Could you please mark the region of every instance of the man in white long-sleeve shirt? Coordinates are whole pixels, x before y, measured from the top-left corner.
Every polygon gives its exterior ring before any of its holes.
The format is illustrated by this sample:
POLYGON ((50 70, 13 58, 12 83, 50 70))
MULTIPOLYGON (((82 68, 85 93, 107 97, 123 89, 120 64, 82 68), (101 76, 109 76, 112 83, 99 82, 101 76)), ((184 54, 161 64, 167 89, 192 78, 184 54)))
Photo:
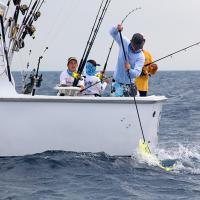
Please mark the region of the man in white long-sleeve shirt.
MULTIPOLYGON (((139 33, 134 34, 130 42, 126 37, 122 36, 122 38, 124 45, 127 60, 125 60, 124 54, 119 32, 123 32, 123 28, 122 25, 118 25, 117 27, 113 27, 110 32, 110 33, 113 38, 117 43, 119 46, 119 51, 118 60, 116 68, 114 75, 114 79, 118 85, 119 86, 120 85, 123 87, 134 83, 135 78, 141 75, 143 64, 144 66, 145 59, 144 55, 142 51, 145 41, 144 37, 139 33), (130 77, 129 78, 128 71, 130 75, 130 77)), ((115 95, 118 96, 122 96, 125 94, 121 94, 119 95, 115 95)))
POLYGON ((96 68, 98 65, 95 60, 88 60, 86 64, 86 75, 84 80, 85 82, 85 89, 84 94, 87 95, 97 96, 101 96, 101 95, 105 89, 108 83, 108 80, 102 81, 101 81, 99 77, 96 76, 97 72, 96 73, 96 68))
MULTIPOLYGON (((73 86, 74 78, 73 73, 75 73, 78 65, 78 62, 76 58, 75 57, 71 57, 68 59, 67 68, 67 69, 62 72, 60 76, 60 85, 65 86, 73 86)), ((78 85, 81 89, 84 89, 84 80, 82 79, 80 79, 78 85)))

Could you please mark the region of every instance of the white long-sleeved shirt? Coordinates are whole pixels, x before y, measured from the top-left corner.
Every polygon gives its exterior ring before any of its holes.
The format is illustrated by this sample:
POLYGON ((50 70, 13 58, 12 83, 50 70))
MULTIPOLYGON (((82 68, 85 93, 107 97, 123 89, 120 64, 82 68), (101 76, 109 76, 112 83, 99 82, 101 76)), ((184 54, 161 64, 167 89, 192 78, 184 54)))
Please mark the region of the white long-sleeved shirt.
POLYGON ((85 84, 85 88, 90 87, 83 92, 85 93, 83 94, 88 95, 92 95, 96 94, 101 95, 105 89, 107 85, 107 83, 106 82, 102 83, 101 84, 101 80, 97 77, 95 76, 91 76, 87 75, 86 76, 84 80, 85 84), (93 85, 94 83, 95 85, 91 87, 89 86, 93 85), (96 82, 98 84, 95 84, 96 82))
MULTIPOLYGON (((123 40, 124 46, 128 61, 131 66, 130 73, 132 83, 134 83, 134 79, 140 75, 142 71, 142 68, 144 64, 145 60, 144 54, 143 54, 142 50, 136 51, 138 52, 133 52, 131 45, 130 40, 123 36, 123 40)), ((114 76, 115 81, 124 84, 130 84, 130 80, 128 76, 127 70, 125 68, 125 60, 122 46, 121 42, 120 35, 116 27, 113 27, 110 32, 110 33, 113 38, 117 43, 119 46, 119 52, 118 59, 114 76)))
MULTIPOLYGON (((67 70, 66 70, 62 72, 60 76, 60 85, 73 86, 74 78, 69 74, 67 70)), ((83 77, 80 81, 79 79, 78 86, 84 86, 84 82, 83 77)))

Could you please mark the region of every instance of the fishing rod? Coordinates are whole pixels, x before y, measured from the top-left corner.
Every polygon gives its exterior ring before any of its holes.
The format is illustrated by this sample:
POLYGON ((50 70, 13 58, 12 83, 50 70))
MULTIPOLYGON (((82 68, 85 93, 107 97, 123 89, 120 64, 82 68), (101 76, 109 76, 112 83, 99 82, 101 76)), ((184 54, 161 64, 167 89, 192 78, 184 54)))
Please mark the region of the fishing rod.
POLYGON ((33 22, 37 20, 41 15, 40 10, 45 1, 46 0, 42 0, 41 4, 39 0, 37 7, 36 5, 36 7, 35 11, 28 23, 29 26, 31 26, 33 22))
POLYGON ((7 4, 5 5, 7 6, 3 19, 4 22, 6 20, 7 16, 10 6, 11 0, 8 0, 7 4))
MULTIPOLYGON (((113 40, 109 49, 108 55, 107 56, 106 61, 104 65, 104 67, 102 73, 103 75, 105 73, 108 63, 111 53, 115 40, 113 38, 113 40)), ((121 22, 122 25, 130 15, 138 10, 142 9, 140 8, 142 7, 137 7, 139 8, 136 8, 130 11, 124 18, 121 22)))
POLYGON ((10 68, 8 56, 8 52, 6 46, 5 32, 4 27, 4 22, 3 15, 0 14, 0 18, 1 30, 2 41, 4 54, 6 62, 7 73, 9 82, 13 83, 12 82, 12 80, 10 68))
MULTIPOLYGON (((87 50, 85 54, 85 57, 83 57, 83 60, 81 64, 78 69, 77 73, 80 75, 82 74, 84 68, 88 58, 91 50, 93 46, 95 40, 98 32, 102 23, 108 8, 111 2, 111 0, 107 0, 103 7, 102 12, 99 18, 99 20, 96 26, 96 29, 95 27, 93 33, 92 31, 93 36, 91 37, 91 41, 89 41, 88 49, 87 50)), ((75 78, 73 85, 73 86, 77 86, 79 79, 80 78, 75 78)))
POLYGON ((19 16, 20 10, 21 0, 13 0, 13 2, 16 8, 15 9, 14 15, 12 19, 10 19, 11 21, 11 23, 8 37, 10 38, 8 50, 8 54, 12 49, 14 44, 17 36, 17 34, 19 30, 19 25, 17 24, 19 16))
MULTIPOLYGON (((87 43, 84 54, 83 54, 80 65, 79 66, 78 71, 81 71, 82 66, 84 66, 83 62, 84 62, 87 52, 88 54, 89 48, 90 47, 92 43, 92 39, 94 38, 94 33, 97 28, 94 28, 98 26, 97 24, 97 20, 99 19, 99 16, 103 6, 104 0, 102 0, 100 7, 98 11, 98 13, 95 20, 92 30, 90 34, 90 36, 87 43)), ((100 19, 102 16, 102 13, 101 15, 100 19)), ((98 22, 99 23, 100 20, 98 22)))
POLYGON ((20 31, 22 27, 25 23, 26 18, 27 20, 27 16, 30 10, 31 6, 33 0, 31 0, 28 6, 28 9, 27 9, 23 19, 22 22, 21 26, 20 27, 20 31))
POLYGON ((195 43, 191 45, 177 51, 167 55, 168 56, 165 56, 152 62, 145 65, 145 66, 149 66, 150 65, 158 62, 169 57, 171 57, 176 54, 181 53, 179 52, 186 51, 188 49, 192 48, 192 47, 200 45, 200 42, 196 42, 198 43, 195 43))
POLYGON ((29 50, 29 55, 27 65, 26 69, 27 68, 28 69, 30 65, 30 58, 32 51, 33 50, 29 50))
POLYGON ((87 56, 86 55, 84 66, 86 64, 87 60, 87 59, 92 48, 97 35, 101 25, 106 13, 108 8, 111 1, 112 0, 108 1, 108 3, 104 8, 103 13, 102 11, 102 15, 96 29, 95 28, 93 40, 92 39, 91 44, 89 48, 87 56))
MULTIPOLYGON (((32 2, 34 0, 31 0, 29 4, 28 8, 22 21, 22 23, 19 29, 15 46, 19 47, 17 48, 22 48, 26 45, 24 45, 24 40, 27 34, 29 33, 31 35, 35 32, 35 28, 33 27, 32 26, 32 19, 37 11, 38 5, 40 8, 39 3, 40 5, 40 0, 36 0, 31 8, 32 2)), ((14 48, 15 50, 15 47, 14 48)))
POLYGON ((39 70, 41 61, 43 58, 44 54, 48 49, 48 47, 46 47, 42 55, 43 56, 40 56, 38 60, 38 64, 34 80, 34 84, 32 92, 32 96, 36 95, 35 94, 36 89, 37 85, 39 85, 42 80, 42 73, 39 77, 39 70))
MULTIPOLYGON (((103 13, 102 11, 102 15, 96 29, 95 29, 94 33, 94 37, 92 41, 91 42, 93 45, 94 41, 95 40, 101 25, 106 13, 108 8, 111 1, 112 0, 108 1, 108 3, 104 8, 103 13)), ((91 51, 92 46, 91 44, 89 51, 90 49, 91 51)))
MULTIPOLYGON (((39 12, 39 10, 44 2, 44 0, 43 0, 41 4, 40 5, 40 0, 36 0, 30 12, 29 13, 28 17, 25 19, 21 30, 18 36, 19 46, 19 48, 23 48, 24 46, 24 40, 28 33, 31 37, 36 30, 34 26, 33 28, 33 25, 32 25, 36 15, 37 15, 36 13, 40 13, 39 12)), ((38 15, 37 20, 40 15, 38 14, 38 15)))
POLYGON ((15 39, 17 32, 19 29, 19 28, 17 24, 19 16, 20 10, 20 8, 21 0, 13 0, 13 2, 16 8, 15 9, 14 15, 12 19, 11 27, 10 29, 9 38, 15 39))
POLYGON ((104 0, 102 0, 101 4, 96 17, 95 20, 95 21, 92 28, 91 33, 90 32, 89 38, 86 45, 82 58, 80 62, 80 65, 78 66, 82 66, 83 60, 88 49, 88 45, 89 46, 92 35, 95 28, 95 26, 96 24, 101 10, 104 2, 104 0))
POLYGON ((32 51, 33 50, 29 50, 28 59, 26 67, 22 72, 22 87, 23 85, 22 89, 23 87, 22 92, 24 95, 26 88, 27 84, 26 83, 28 77, 28 73, 27 70, 29 69, 30 63, 30 58, 32 51))
MULTIPOLYGON (((135 107, 136 107, 137 114, 139 122, 142 135, 143 139, 143 142, 146 143, 146 139, 145 138, 143 129, 140 116, 136 100, 135 95, 133 95, 135 107)), ((120 37, 121 42, 124 56, 126 63, 128 60, 127 61, 127 56, 126 54, 123 40, 121 31, 119 31, 120 37)), ((134 87, 132 82, 131 79, 130 72, 129 70, 127 71, 130 82, 131 89, 134 94, 134 88, 132 87, 134 87)), ((149 150, 150 152, 150 149, 149 150)))
POLYGON ((37 1, 39 0, 36 0, 32 7, 31 9, 31 7, 33 0, 31 0, 29 4, 28 9, 23 19, 22 24, 20 28, 21 31, 22 26, 26 24, 27 24, 27 23, 31 16, 37 4, 37 1))

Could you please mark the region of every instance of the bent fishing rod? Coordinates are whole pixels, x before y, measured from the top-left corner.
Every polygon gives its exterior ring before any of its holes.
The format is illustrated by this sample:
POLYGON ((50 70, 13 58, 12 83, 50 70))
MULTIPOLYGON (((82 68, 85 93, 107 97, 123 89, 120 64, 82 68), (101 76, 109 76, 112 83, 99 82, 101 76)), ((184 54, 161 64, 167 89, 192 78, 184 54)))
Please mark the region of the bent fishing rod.
MULTIPOLYGON (((170 54, 168 54, 168 55, 154 61, 143 66, 148 66, 152 64, 156 63, 167 58, 179 53, 183 51, 186 51, 188 49, 192 48, 192 47, 200 45, 200 42, 196 42, 198 43, 195 43, 182 49, 170 54)), ((96 84, 98 84, 97 82, 96 84)))
MULTIPOLYGON (((100 17, 98 14, 99 17, 96 17, 99 19, 95 19, 96 23, 98 21, 97 25, 95 22, 95 27, 93 29, 91 36, 88 41, 87 45, 87 49, 81 60, 82 60, 82 61, 79 66, 77 73, 80 75, 81 75, 83 71, 88 58, 92 48, 95 40, 99 31, 100 27, 102 23, 108 8, 111 2, 111 0, 106 0, 106 3, 102 6, 100 6, 104 8, 100 9, 101 10, 102 10, 100 17)), ((77 86, 78 82, 80 78, 75 78, 73 85, 73 86, 77 86)))
POLYGON ((44 54, 48 49, 48 47, 46 47, 42 55, 43 56, 40 56, 38 60, 38 64, 35 77, 34 80, 34 86, 32 92, 32 96, 34 96, 36 91, 37 83, 39 76, 39 70, 41 61, 43 58, 44 54))
MULTIPOLYGON (((113 39, 112 43, 109 49, 109 53, 108 53, 105 64, 104 65, 104 69, 103 67, 102 73, 105 73, 108 63, 111 53, 115 40, 113 39)), ((136 8, 130 11, 124 18, 121 22, 121 24, 123 24, 129 16, 138 10, 142 9, 140 8, 142 7, 137 7, 139 8, 136 8)))
MULTIPOLYGON (((188 49, 192 48, 192 47, 200 45, 200 42, 196 42, 198 43, 195 43, 180 50, 173 52, 175 53, 168 54, 168 55, 158 59, 152 62, 145 65, 143 66, 148 66, 152 64, 156 63, 162 60, 172 56, 183 51, 186 51, 188 49)), ((94 86, 100 82, 98 82, 93 85, 90 87, 94 86)), ((110 78, 114 77, 112 76, 110 77, 108 78, 110 78)), ((103 79, 104 80, 107 78, 103 79)))
POLYGON ((198 43, 195 43, 191 45, 179 50, 167 55, 168 56, 165 56, 152 62, 145 65, 143 66, 148 66, 152 64, 156 63, 169 57, 171 57, 176 54, 181 53, 179 52, 186 51, 188 49, 192 48, 192 47, 200 45, 200 42, 196 42, 198 43))
MULTIPOLYGON (((145 138, 143 129, 141 119, 139 112, 139 111, 136 100, 135 95, 133 95, 135 107, 136 107, 137 114, 139 122, 142 135, 144 143, 146 142, 146 139, 145 138)), ((124 44, 121 31, 119 31, 120 37, 121 42, 124 56, 125 62, 126 62, 128 61, 127 56, 125 50, 124 44)), ((130 72, 128 69, 127 73, 130 81, 130 86, 133 93, 134 93, 134 91, 133 84, 131 80, 130 72)), ((149 150, 150 152, 150 149, 149 150)))

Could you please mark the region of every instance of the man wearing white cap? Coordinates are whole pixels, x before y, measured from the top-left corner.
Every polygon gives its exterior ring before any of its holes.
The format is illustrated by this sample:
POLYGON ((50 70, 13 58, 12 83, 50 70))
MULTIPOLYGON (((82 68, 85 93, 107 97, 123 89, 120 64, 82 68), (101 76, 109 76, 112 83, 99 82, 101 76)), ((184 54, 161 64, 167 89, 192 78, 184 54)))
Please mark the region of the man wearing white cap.
MULTIPOLYGON (((78 62, 76 58, 75 57, 71 57, 68 59, 67 68, 67 69, 62 72, 60 76, 60 85, 63 86, 69 86, 67 87, 73 86, 74 78, 74 73, 75 73, 78 66, 78 62)), ((82 89, 84 89, 84 80, 81 78, 79 81, 78 86, 82 89)))

